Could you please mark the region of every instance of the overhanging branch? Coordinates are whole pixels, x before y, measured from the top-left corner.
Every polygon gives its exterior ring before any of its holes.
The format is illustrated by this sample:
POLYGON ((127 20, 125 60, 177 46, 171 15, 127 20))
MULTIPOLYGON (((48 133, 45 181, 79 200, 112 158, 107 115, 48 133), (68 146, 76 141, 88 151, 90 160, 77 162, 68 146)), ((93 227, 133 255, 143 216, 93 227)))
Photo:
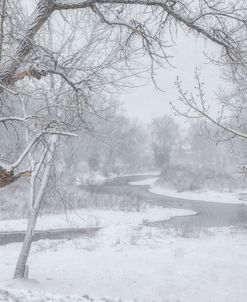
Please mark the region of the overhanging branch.
MULTIPOLYGON (((36 34, 45 23, 53 12, 57 10, 61 10, 84 9, 97 4, 104 4, 115 5, 120 4, 128 6, 133 5, 138 5, 150 7, 156 7, 160 8, 174 19, 176 22, 184 24, 187 28, 194 31, 215 43, 225 49, 226 54, 231 61, 234 62, 239 61, 239 50, 227 40, 214 34, 213 28, 207 28, 197 23, 198 19, 186 16, 183 12, 176 10, 176 5, 169 5, 170 2, 166 1, 136 0, 76 0, 72 1, 66 0, 40 0, 36 8, 29 18, 27 24, 25 25, 26 29, 18 45, 11 61, 7 66, 3 66, 0 75, 0 93, 4 91, 4 89, 12 85, 17 81, 23 78, 16 74, 18 69, 25 61, 27 57, 31 52, 33 47, 33 40, 36 34)), ((223 16, 226 18, 234 19, 236 22, 243 23, 243 19, 234 14, 234 13, 223 16)), ((214 13, 217 18, 217 12, 220 16, 220 12, 214 11, 214 13)))

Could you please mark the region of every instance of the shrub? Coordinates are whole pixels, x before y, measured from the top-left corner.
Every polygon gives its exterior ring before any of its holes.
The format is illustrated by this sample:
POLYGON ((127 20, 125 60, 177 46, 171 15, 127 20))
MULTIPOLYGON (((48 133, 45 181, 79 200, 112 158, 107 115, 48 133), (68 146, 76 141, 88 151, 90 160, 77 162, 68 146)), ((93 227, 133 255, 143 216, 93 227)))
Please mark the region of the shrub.
POLYGON ((218 171, 213 167, 201 167, 197 165, 187 164, 174 164, 166 166, 162 169, 161 178, 159 182, 161 185, 165 183, 173 186, 178 192, 189 191, 194 191, 206 188, 213 189, 226 188, 230 190, 237 185, 237 178, 236 180, 229 171, 218 171))

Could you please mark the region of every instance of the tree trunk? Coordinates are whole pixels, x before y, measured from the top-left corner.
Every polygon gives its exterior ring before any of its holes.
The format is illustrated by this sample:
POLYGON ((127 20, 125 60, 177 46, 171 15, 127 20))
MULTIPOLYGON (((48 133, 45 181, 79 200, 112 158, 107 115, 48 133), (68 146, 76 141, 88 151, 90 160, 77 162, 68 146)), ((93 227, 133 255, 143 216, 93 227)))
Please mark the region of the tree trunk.
POLYGON ((4 32, 4 25, 6 10, 6 0, 3 0, 2 3, 1 8, 0 25, 0 62, 1 64, 3 49, 4 32))
MULTIPOLYGON (((52 163, 51 163, 53 158, 57 143, 58 139, 58 135, 52 135, 50 138, 50 143, 48 146, 41 159, 41 161, 37 168, 38 170, 33 173, 32 177, 34 178, 38 175, 35 174, 38 173, 43 162, 47 154, 47 158, 47 160, 39 190, 39 191, 36 197, 32 195, 33 200, 30 212, 27 230, 25 236, 21 251, 19 256, 14 275, 15 279, 28 277, 26 275, 27 261, 31 247, 33 235, 35 230, 36 223, 39 212, 48 183, 49 180, 52 163), (49 149, 48 156, 47 153, 49 149)), ((30 193, 33 192, 33 187, 31 187, 30 193)), ((32 184, 35 185, 35 183, 32 184)))
POLYGON ((19 256, 14 275, 14 278, 18 279, 19 278, 25 278, 26 267, 27 261, 31 247, 32 241, 33 236, 37 219, 38 215, 39 209, 38 209, 34 207, 31 211, 28 223, 28 227, 26 232, 24 241, 22 247, 21 252, 19 256))

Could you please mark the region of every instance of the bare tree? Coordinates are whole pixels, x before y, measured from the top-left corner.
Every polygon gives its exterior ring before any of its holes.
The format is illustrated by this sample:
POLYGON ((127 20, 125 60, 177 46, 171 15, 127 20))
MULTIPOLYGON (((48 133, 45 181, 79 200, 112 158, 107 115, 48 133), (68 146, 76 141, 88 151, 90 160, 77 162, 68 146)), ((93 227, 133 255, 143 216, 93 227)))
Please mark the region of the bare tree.
POLYGON ((30 189, 30 218, 26 236, 14 277, 23 277, 38 213, 48 181, 57 144, 65 137, 72 137, 83 131, 93 131, 88 122, 87 116, 102 115, 108 106, 109 94, 129 86, 127 79, 144 71, 145 67, 139 66, 138 59, 146 53, 150 59, 151 75, 154 81, 154 69, 168 61, 169 57, 167 49, 170 45, 165 38, 165 33, 175 33, 178 26, 187 32, 192 32, 220 46, 222 51, 216 62, 225 64, 229 63, 235 68, 245 65, 246 12, 245 1, 234 1, 226 4, 222 1, 211 1, 200 0, 195 3, 190 1, 114 0, 39 0, 33 13, 26 19, 25 13, 17 13, 13 6, 20 5, 17 0, 5 1, 1 7, 0 48, 1 52, 0 83, 1 114, 0 122, 5 126, 16 130, 21 142, 14 155, 10 159, 7 155, 0 163, 0 177, 2 186, 7 185, 22 175, 31 172, 30 189), (49 38, 42 40, 42 36, 49 31, 49 27, 52 32, 56 33, 54 45, 49 38), (56 23, 63 24, 61 30, 56 27, 56 23), (24 168, 24 173, 20 171, 16 172, 16 168, 24 168), (37 175, 42 177, 36 184, 37 175))
POLYGON ((58 135, 54 135, 50 137, 48 144, 45 149, 37 165, 32 173, 30 184, 30 213, 28 222, 28 226, 26 232, 22 248, 18 260, 15 271, 14 278, 22 278, 27 277, 27 268, 26 264, 29 254, 36 223, 39 212, 48 183, 54 155, 58 141, 58 135), (36 180, 42 166, 44 164, 44 169, 39 189, 35 193, 36 185, 36 180))
POLYGON ((90 10, 99 17, 104 26, 115 28, 119 30, 125 29, 129 34, 129 38, 128 42, 130 42, 134 36, 140 37, 143 47, 155 61, 161 56, 165 57, 165 44, 162 38, 162 33, 168 28, 172 29, 175 24, 182 26, 188 31, 192 31, 208 39, 222 47, 222 53, 221 60, 227 60, 241 65, 244 51, 246 20, 246 11, 244 1, 234 1, 226 4, 224 1, 207 1, 201 0, 196 3, 192 3, 187 1, 161 1, 139 0, 92 0, 88 1, 40 0, 36 8, 29 18, 14 53, 13 57, 2 66, 2 71, 0 76, 1 90, 21 79, 26 75, 30 75, 34 77, 41 77, 47 70, 47 65, 43 73, 31 63, 24 73, 19 71, 27 61, 33 51, 34 45, 34 38, 50 17, 54 12, 60 12, 79 9, 90 10), (134 6, 138 13, 136 19, 130 12, 129 8, 134 6))
MULTIPOLYGON (((60 32, 56 30, 57 36, 57 42, 54 48, 59 49, 60 55, 64 55, 63 71, 51 72, 49 76, 36 83, 25 80, 25 90, 17 94, 5 93, 7 98, 3 104, 2 119, 7 128, 16 127, 17 136, 21 142, 21 151, 16 160, 11 164, 2 163, 2 171, 3 186, 15 180, 22 175, 31 174, 29 196, 29 216, 28 227, 16 268, 15 278, 23 278, 26 273, 26 264, 31 246, 32 239, 38 214, 44 200, 44 195, 47 189, 51 169, 54 164, 56 150, 58 145, 62 146, 65 138, 74 137, 83 132, 94 132, 88 121, 92 115, 103 116, 108 106, 106 90, 111 87, 114 81, 115 69, 119 65, 119 60, 115 60, 110 57, 102 56, 104 49, 99 41, 99 34, 104 34, 93 26, 93 30, 84 39, 84 44, 79 46, 76 52, 72 57, 69 53, 70 48, 76 49, 75 31, 70 35, 68 28, 62 28, 60 32), (18 167, 25 167, 27 172, 20 172, 14 175, 13 170, 18 167), (109 75, 111 78, 108 83, 108 77, 104 73, 112 68, 113 72, 109 75), (67 78, 67 73, 77 81, 73 83, 67 78), (64 32, 68 33, 68 39, 61 38, 64 32), (91 61, 91 69, 86 65, 91 61), (91 60, 95 59, 99 58, 94 64, 91 60), (97 100, 100 94, 101 99, 97 100), (93 85, 92 90, 89 85, 93 85), (76 66, 78 62, 82 63, 76 66)), ((52 31, 48 29, 47 41, 52 44, 52 31)), ((74 21, 73 27, 81 21, 81 13, 74 21)))
MULTIPOLYGON (((208 1, 200 0, 197 4, 183 1, 118 0, 120 1, 104 0, 78 1, 40 0, 36 8, 22 27, 22 32, 12 38, 14 42, 10 56, 4 56, 2 60, 0 79, 0 92, 8 91, 14 93, 19 92, 12 88, 15 83, 28 77, 39 79, 50 74, 60 77, 78 93, 83 94, 86 86, 88 90, 95 86, 95 82, 88 79, 89 75, 82 74, 84 80, 78 81, 78 72, 73 78, 65 67, 66 61, 59 62, 62 57, 58 50, 52 51, 45 45, 37 44, 38 34, 50 18, 71 10, 77 11, 80 9, 85 12, 85 16, 82 30, 89 28, 90 23, 100 25, 101 33, 107 28, 107 33, 100 39, 106 43, 114 36, 119 46, 109 53, 107 59, 121 59, 123 64, 118 66, 117 72, 129 61, 130 53, 146 52, 151 59, 152 67, 156 64, 162 64, 162 60, 167 60, 168 56, 166 51, 167 45, 164 39, 164 34, 168 31, 172 32, 177 26, 181 26, 184 30, 193 32, 221 46, 222 52, 217 61, 221 63, 231 62, 232 66, 239 66, 244 64, 245 48, 246 10, 243 1, 230 2, 226 4, 222 1, 208 1)), ((16 163, 3 168, 10 174, 16 166, 16 163)), ((16 117, 7 117, 0 121, 6 122, 16 117)), ((18 20, 18 30, 21 23, 22 20, 18 20)), ((81 63, 79 59, 75 68, 81 63)), ((77 55, 77 51, 73 55, 77 55)))
POLYGON ((178 130, 178 126, 175 122, 172 117, 164 115, 163 117, 154 119, 151 126, 152 140, 152 144, 155 162, 157 168, 161 169, 165 168, 165 165, 169 165, 173 150, 175 146, 179 139, 178 130))

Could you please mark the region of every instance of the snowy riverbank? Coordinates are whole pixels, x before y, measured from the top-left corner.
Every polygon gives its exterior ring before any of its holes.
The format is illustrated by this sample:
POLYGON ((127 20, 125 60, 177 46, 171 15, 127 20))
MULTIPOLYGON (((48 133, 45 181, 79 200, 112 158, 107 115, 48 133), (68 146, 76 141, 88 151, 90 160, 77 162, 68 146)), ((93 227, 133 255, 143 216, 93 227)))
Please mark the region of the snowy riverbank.
MULTIPOLYGON (((67 228, 102 227, 109 227, 119 225, 137 226, 143 223, 143 221, 159 221, 168 220, 175 216, 183 216, 196 214, 194 211, 181 209, 154 207, 144 207, 138 211, 125 211, 113 210, 91 209, 82 209, 71 211, 67 211, 67 213, 62 215, 45 215, 38 218, 36 229, 41 230, 67 228)), ((4 220, 0 221, 0 231, 16 231, 25 230, 27 226, 27 219, 16 219, 14 220, 4 220)))
POLYGON ((161 195, 177 198, 192 200, 196 200, 210 202, 214 202, 230 204, 247 204, 247 200, 242 200, 243 194, 247 196, 247 192, 233 192, 235 193, 227 192, 220 192, 211 190, 195 191, 190 191, 178 192, 174 189, 162 187, 156 184, 158 177, 154 177, 139 181, 131 182, 129 183, 132 185, 147 186, 151 187, 149 189, 150 192, 161 195))
MULTIPOLYGON (((0 288, 7 290, 7 294, 0 290, 0 301, 20 302, 24 301, 65 302, 84 302, 88 301, 109 302, 131 301, 140 302, 178 302, 247 302, 246 278, 247 272, 247 233, 245 228, 235 227, 227 227, 203 229, 195 225, 178 225, 173 229, 165 229, 143 225, 144 221, 156 221, 169 219, 174 216, 196 214, 192 211, 180 209, 155 207, 144 207, 137 211, 121 211, 93 209, 82 209, 62 215, 42 216, 39 220, 37 228, 41 229, 75 227, 90 227, 99 226, 103 227, 95 237, 66 240, 43 240, 33 243, 29 261, 29 280, 19 281, 12 279, 17 258, 21 247, 20 243, 11 244, 4 246, 0 246, 0 288), (194 233, 186 233, 186 227, 197 228, 194 233)), ((24 229, 26 225, 26 220, 7 220, 0 222, 0 230, 24 229)), ((157 192, 156 177, 145 181, 130 183, 141 185, 150 185, 153 192, 157 192)))

